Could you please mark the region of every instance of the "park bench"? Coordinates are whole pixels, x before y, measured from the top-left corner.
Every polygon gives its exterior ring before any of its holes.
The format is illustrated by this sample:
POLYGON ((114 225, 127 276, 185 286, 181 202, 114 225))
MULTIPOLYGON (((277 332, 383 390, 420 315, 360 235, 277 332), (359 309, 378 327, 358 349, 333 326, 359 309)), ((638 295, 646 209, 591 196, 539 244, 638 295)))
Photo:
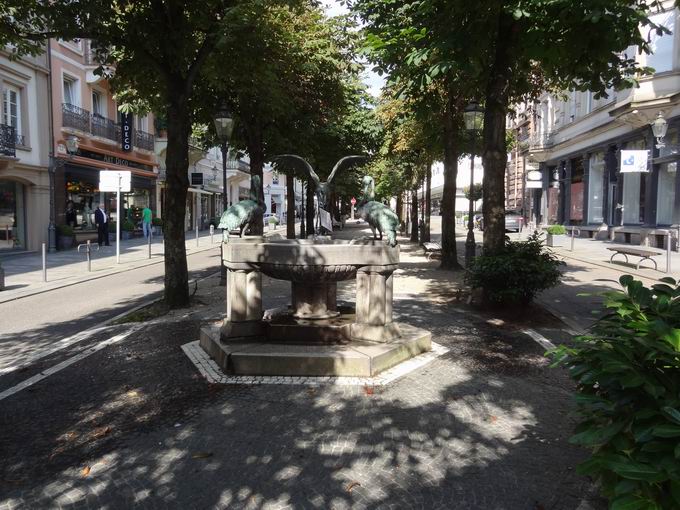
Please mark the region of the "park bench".
POLYGON ((661 254, 660 252, 653 250, 644 248, 628 247, 622 246, 620 247, 610 247, 606 249, 614 252, 610 259, 610 263, 613 263, 614 256, 621 255, 625 256, 625 262, 629 264, 628 255, 641 257, 636 266, 636 270, 640 268, 640 264, 646 260, 649 260, 654 263, 655 270, 658 270, 656 261, 652 258, 661 254))
POLYGON ((425 251, 425 255, 427 256, 428 261, 433 258, 437 258, 441 257, 442 248, 441 244, 433 242, 426 242, 422 245, 425 251))

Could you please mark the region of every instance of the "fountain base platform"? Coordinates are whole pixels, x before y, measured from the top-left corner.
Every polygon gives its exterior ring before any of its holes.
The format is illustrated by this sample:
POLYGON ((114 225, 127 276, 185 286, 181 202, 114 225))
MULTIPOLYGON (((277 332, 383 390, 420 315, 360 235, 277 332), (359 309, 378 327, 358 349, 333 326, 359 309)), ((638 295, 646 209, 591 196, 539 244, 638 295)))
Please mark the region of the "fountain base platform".
POLYGON ((315 333, 318 340, 313 342, 295 339, 287 333, 275 340, 264 338, 233 338, 225 341, 221 334, 221 323, 201 328, 200 346, 213 358, 226 374, 235 375, 306 376, 341 376, 372 377, 400 363, 418 355, 431 350, 431 332, 405 324, 395 324, 401 336, 390 341, 375 342, 348 338, 343 341, 342 336, 348 333, 348 328, 341 324, 338 331, 333 332, 334 340, 327 337, 325 341, 319 337, 319 328, 315 333))

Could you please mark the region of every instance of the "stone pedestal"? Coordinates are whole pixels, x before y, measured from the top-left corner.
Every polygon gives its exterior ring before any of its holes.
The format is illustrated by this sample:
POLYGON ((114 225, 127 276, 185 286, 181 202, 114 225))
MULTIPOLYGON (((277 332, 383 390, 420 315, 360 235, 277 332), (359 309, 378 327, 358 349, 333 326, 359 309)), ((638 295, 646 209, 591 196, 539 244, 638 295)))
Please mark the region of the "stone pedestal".
POLYGON ((388 342, 400 336, 399 328, 393 323, 392 316, 393 286, 393 272, 398 267, 394 266, 364 266, 357 271, 356 288, 356 323, 351 326, 351 334, 353 338, 378 342, 388 342))
POLYGON ((337 283, 333 282, 328 283, 292 282, 292 300, 293 316, 302 319, 325 319, 335 317, 339 315, 337 308, 337 283))
POLYGON ((221 330, 222 339, 228 339, 258 336, 263 335, 262 312, 262 279, 260 271, 250 268, 227 268, 226 302, 227 306, 227 317, 221 330))

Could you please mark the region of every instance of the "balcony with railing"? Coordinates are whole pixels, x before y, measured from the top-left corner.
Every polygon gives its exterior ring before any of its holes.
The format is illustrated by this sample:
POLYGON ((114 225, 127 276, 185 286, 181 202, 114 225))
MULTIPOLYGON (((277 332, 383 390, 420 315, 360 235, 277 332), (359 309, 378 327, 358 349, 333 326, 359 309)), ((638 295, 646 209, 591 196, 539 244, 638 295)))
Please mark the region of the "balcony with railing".
MULTIPOLYGON (((99 114, 91 114, 86 110, 76 106, 64 103, 62 106, 63 127, 75 129, 98 137, 117 142, 120 141, 122 137, 120 124, 99 114)), ((154 138, 152 134, 139 130, 133 129, 133 145, 138 148, 149 151, 153 151, 154 147, 154 138)))
POLYGON ((90 112, 77 106, 63 102, 62 107, 62 122, 63 126, 85 132, 90 132, 90 112))
POLYGON ((12 157, 16 157, 16 136, 15 127, 3 124, 0 124, 0 155, 5 156, 12 157))

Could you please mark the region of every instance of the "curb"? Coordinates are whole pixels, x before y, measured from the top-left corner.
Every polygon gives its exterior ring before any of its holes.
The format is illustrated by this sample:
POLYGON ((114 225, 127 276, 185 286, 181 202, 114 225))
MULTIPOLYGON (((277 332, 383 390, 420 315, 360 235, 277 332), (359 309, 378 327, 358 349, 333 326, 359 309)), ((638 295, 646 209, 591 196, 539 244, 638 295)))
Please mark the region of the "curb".
MULTIPOLYGON (((14 301, 64 288, 99 279, 127 271, 146 267, 158 264, 164 261, 164 255, 154 260, 153 258, 145 263, 141 263, 129 266, 120 266, 114 270, 109 270, 91 277, 63 283, 57 283, 53 286, 26 292, 21 294, 4 298, 0 295, 0 304, 8 302, 14 301)), ((187 253, 187 257, 191 255, 208 251, 220 245, 217 242, 215 245, 197 250, 187 253)))

